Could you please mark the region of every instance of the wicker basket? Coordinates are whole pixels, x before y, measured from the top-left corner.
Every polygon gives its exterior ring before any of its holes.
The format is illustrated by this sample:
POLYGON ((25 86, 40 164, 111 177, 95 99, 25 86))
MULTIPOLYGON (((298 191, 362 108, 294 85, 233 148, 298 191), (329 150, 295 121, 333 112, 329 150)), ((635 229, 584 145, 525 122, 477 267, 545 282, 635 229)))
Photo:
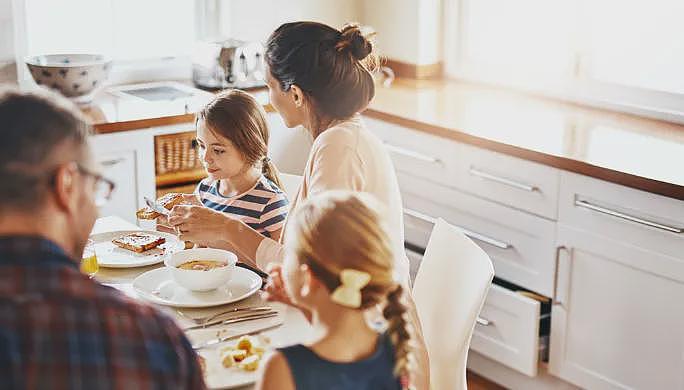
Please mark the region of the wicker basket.
POLYGON ((196 171, 202 168, 198 153, 195 147, 195 131, 155 136, 156 175, 160 175, 192 171, 196 171))

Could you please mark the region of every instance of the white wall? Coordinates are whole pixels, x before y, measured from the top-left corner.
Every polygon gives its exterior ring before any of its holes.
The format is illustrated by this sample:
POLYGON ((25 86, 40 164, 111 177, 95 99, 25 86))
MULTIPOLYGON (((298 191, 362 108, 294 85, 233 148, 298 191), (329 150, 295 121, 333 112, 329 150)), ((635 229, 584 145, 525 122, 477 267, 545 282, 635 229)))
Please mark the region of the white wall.
POLYGON ((277 0, 221 0, 220 5, 220 16, 221 32, 223 36, 249 40, 265 41, 269 34, 279 25, 285 22, 300 20, 313 20, 322 22, 338 28, 348 21, 356 21, 372 26, 378 33, 376 41, 379 54, 398 61, 414 64, 433 64, 441 61, 441 24, 442 0, 291 0, 287 1, 277 0))
POLYGON ((16 68, 14 62, 15 57, 14 48, 14 36, 12 18, 12 0, 0 0, 0 83, 16 81, 16 68))
POLYGON ((359 21, 361 13, 360 4, 363 0, 290 0, 286 1, 278 0, 221 0, 220 5, 220 28, 223 36, 247 40, 264 42, 273 30, 283 23, 292 21, 305 20, 318 21, 339 28, 345 23, 351 21, 359 21))
POLYGON ((375 28, 378 34, 376 39, 379 53, 391 59, 407 63, 423 65, 437 63, 441 58, 441 22, 442 0, 361 0, 361 21, 375 28))

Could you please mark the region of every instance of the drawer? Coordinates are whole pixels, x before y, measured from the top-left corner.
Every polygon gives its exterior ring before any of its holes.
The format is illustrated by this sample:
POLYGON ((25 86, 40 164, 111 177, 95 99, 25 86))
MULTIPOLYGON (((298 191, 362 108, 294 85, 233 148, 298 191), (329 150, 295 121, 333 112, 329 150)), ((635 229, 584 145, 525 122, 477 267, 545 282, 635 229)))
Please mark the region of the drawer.
POLYGON ((455 163, 455 159, 458 154, 458 143, 439 137, 434 136, 390 123, 366 117, 364 120, 371 131, 382 140, 393 161, 396 171, 413 174, 442 185, 447 185, 451 174, 450 172, 455 163))
POLYGON ((411 284, 413 284, 422 260, 424 252, 421 248, 418 248, 407 246, 405 251, 407 256, 409 260, 410 268, 410 278, 411 284))
POLYGON ((419 131, 371 118, 365 118, 369 128, 383 141, 392 158, 397 171, 411 174, 451 188, 456 188, 469 193, 556 221, 558 209, 559 170, 555 168, 435 136, 419 131))
POLYGON ((452 189, 445 188, 400 172, 398 176, 405 210, 405 239, 408 243, 424 248, 428 241, 434 219, 440 217, 457 226, 489 255, 493 263, 496 276, 523 286, 542 295, 552 296, 554 282, 555 260, 555 222, 452 189))
POLYGON ((455 186, 465 191, 487 199, 554 220, 557 220, 559 177, 559 170, 554 168, 480 148, 462 144, 451 181, 455 186))
POLYGON ((471 349, 489 358, 529 376, 536 376, 540 354, 544 354, 547 349, 545 344, 548 339, 551 303, 544 303, 498 284, 492 284, 474 330, 470 345, 471 349))
MULTIPOLYGON (((665 197, 580 175, 567 172, 562 172, 561 179, 559 223, 584 230, 631 245, 684 260, 684 201, 665 197)), ((654 273, 658 271, 659 264, 652 264, 654 273)), ((660 270, 667 273, 664 269, 660 270)))

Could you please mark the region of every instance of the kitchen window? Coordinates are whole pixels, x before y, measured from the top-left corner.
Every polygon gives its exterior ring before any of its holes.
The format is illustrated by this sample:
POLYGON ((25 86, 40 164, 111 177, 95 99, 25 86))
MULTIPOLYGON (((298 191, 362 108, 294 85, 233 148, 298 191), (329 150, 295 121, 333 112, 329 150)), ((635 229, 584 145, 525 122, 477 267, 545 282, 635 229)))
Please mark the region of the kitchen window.
POLYGON ((115 61, 109 81, 118 82, 164 78, 190 78, 191 66, 190 58, 194 42, 207 32, 208 19, 200 19, 206 17, 208 4, 217 4, 208 0, 70 0, 62 1, 40 0, 13 0, 15 20, 20 20, 17 37, 17 61, 22 64, 24 56, 54 53, 102 53, 111 57, 115 61))
POLYGON ((447 0, 445 14, 445 60, 448 77, 502 85, 608 108, 612 108, 662 119, 684 122, 684 30, 681 18, 684 13, 684 1, 678 0, 447 0))

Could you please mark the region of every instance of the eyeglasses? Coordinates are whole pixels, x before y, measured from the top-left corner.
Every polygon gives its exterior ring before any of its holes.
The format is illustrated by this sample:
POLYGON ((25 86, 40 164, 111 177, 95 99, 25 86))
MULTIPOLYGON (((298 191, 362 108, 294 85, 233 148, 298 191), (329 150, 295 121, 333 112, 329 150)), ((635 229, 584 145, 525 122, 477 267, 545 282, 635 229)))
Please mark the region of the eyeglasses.
POLYGON ((96 206, 100 207, 106 204, 111 198, 113 192, 115 188, 115 183, 99 174, 91 171, 84 167, 80 164, 76 163, 77 168, 81 174, 93 177, 95 180, 95 190, 94 194, 96 206))

